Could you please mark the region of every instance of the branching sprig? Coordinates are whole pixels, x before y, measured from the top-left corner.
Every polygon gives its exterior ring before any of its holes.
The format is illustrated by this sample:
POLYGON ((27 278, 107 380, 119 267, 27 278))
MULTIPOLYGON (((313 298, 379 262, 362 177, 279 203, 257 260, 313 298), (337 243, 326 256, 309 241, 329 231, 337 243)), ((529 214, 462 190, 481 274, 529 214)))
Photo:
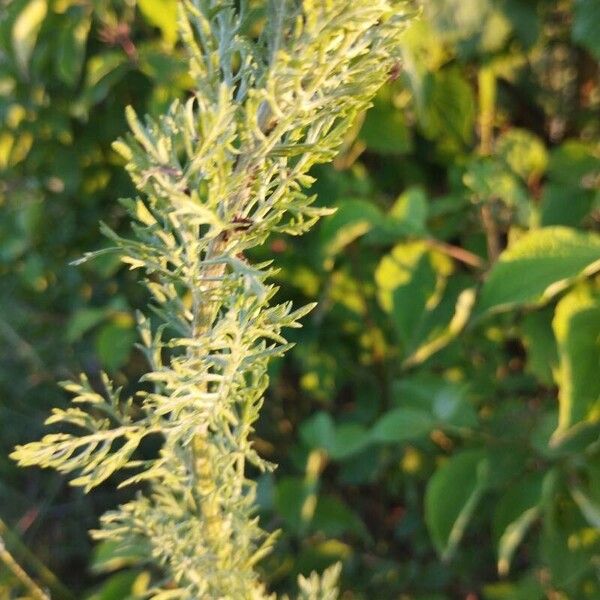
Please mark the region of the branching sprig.
MULTIPOLYGON (((137 315, 142 348, 150 367, 137 398, 124 398, 105 377, 103 394, 94 391, 86 379, 64 385, 75 396, 72 408, 54 411, 48 422, 76 427, 80 434, 57 433, 16 449, 14 456, 22 465, 39 465, 78 475, 71 483, 91 489, 122 469, 133 471, 121 485, 139 485, 139 496, 102 517, 102 528, 93 535, 145 548, 148 561, 163 568, 164 582, 157 582, 150 595, 156 599, 267 599, 254 567, 273 545, 273 535, 262 532, 255 514, 255 483, 247 475, 248 464, 262 470, 273 468, 254 451, 250 438, 268 387, 267 363, 290 348, 281 332, 296 326, 312 305, 294 311, 290 303, 271 304, 276 288, 269 283, 270 263, 250 264, 244 254, 276 232, 301 235, 328 211, 312 206, 310 167, 332 160, 355 116, 366 109, 396 61, 400 34, 412 13, 406 0, 275 0, 266 1, 266 23, 258 40, 247 35, 248 1, 186 0, 180 3, 180 29, 197 91, 186 101, 173 103, 166 115, 141 121, 130 107, 126 113, 131 133, 114 144, 141 196, 123 202, 131 218, 134 236, 129 240, 102 226, 129 268, 142 270, 152 301, 152 316, 137 315), (160 455, 148 462, 134 459, 139 444, 149 435, 162 435, 160 455)), ((300 581, 302 599, 335 599, 337 568, 320 578, 315 576, 300 581)))

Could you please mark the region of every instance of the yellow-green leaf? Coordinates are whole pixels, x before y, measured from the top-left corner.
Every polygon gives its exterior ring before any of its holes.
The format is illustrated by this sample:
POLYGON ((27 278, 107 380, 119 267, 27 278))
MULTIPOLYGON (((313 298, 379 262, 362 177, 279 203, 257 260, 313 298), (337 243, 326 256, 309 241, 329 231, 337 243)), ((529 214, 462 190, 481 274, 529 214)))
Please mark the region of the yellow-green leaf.
POLYGON ((560 436, 581 420, 600 420, 600 294, 593 292, 589 286, 581 285, 570 292, 558 303, 553 322, 553 328, 557 341, 560 361, 559 374, 560 383, 559 400, 559 423, 555 436, 560 436))
POLYGON ((143 16, 150 24, 157 27, 161 30, 163 39, 168 46, 172 47, 175 43, 177 39, 177 0, 138 0, 138 5, 143 16))
POLYGON ((14 24, 12 31, 12 44, 17 64, 23 76, 27 77, 30 58, 36 43, 38 34, 47 12, 47 0, 31 0, 25 7, 18 16, 14 24))
POLYGON ((348 199, 341 202, 335 214, 323 223, 320 233, 322 249, 327 268, 332 266, 332 258, 354 241, 367 233, 376 225, 382 221, 383 216, 374 204, 365 200, 357 199, 348 199))
POLYGON ((497 143, 497 151, 514 172, 526 181, 539 178, 546 170, 548 163, 548 155, 545 147, 541 139, 528 131, 514 128, 501 135, 497 143))
POLYGON ((577 277, 590 274, 600 269, 600 235, 593 233, 583 233, 569 228, 556 226, 530 231, 519 239, 506 250, 492 269, 483 287, 478 309, 479 314, 490 311, 505 310, 520 304, 531 305, 539 303, 554 296, 577 277))

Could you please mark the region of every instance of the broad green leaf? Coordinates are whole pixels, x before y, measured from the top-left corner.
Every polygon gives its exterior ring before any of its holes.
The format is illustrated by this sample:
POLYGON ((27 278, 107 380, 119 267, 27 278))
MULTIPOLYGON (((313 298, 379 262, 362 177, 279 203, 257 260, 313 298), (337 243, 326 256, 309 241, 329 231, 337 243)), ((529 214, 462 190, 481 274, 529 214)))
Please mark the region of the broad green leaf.
POLYGON ((104 100, 110 92, 111 88, 125 75, 130 68, 130 64, 123 52, 115 51, 109 51, 95 55, 86 62, 86 73, 82 93, 73 105, 71 111, 74 116, 84 119, 88 117, 89 110, 94 105, 104 100))
POLYGON ((85 50, 92 19, 90 14, 82 14, 70 19, 60 28, 58 43, 58 50, 55 55, 55 60, 56 70, 61 80, 69 86, 73 86, 78 82, 81 72, 85 57, 85 50))
POLYGON ((556 429, 556 425, 557 419, 555 419, 554 428, 548 432, 547 440, 550 450, 555 452, 559 455, 570 454, 580 454, 584 452, 591 446, 597 443, 600 438, 600 421, 581 421, 558 435, 553 436, 551 435, 556 429))
MULTIPOLYGON (((504 446, 491 444, 487 446, 486 451, 488 474, 488 485, 491 490, 498 491, 502 491, 524 472, 525 463, 528 455, 526 449, 508 443, 504 446)), ((501 424, 493 424, 497 427, 506 427, 506 421, 502 421, 501 424)), ((492 429, 493 434, 498 434, 500 431, 492 429)), ((518 425, 513 428, 517 430, 518 425)))
POLYGON ((177 0, 138 0, 138 5, 142 14, 150 24, 159 28, 162 33, 163 39, 168 46, 172 47, 177 40, 177 0))
POLYGON ((123 366, 127 360, 131 352, 133 345, 137 338, 135 331, 130 327, 125 327, 118 323, 111 322, 102 327, 98 333, 95 342, 96 350, 103 366, 108 370, 115 370, 123 366))
POLYGON ((594 55, 597 60, 600 60, 600 37, 598 34, 598 24, 600 21, 600 0, 575 0, 574 11, 574 18, 572 30, 572 34, 573 40, 583 45, 594 55))
POLYGON ((289 527, 295 531, 299 531, 302 525, 301 511, 306 497, 306 489, 303 481, 296 477, 284 477, 277 483, 275 493, 275 506, 278 512, 285 521, 289 527))
POLYGON ((508 574, 514 553, 522 541, 528 530, 539 515, 539 506, 542 496, 543 475, 530 473, 524 480, 514 484, 509 489, 499 500, 494 511, 493 524, 494 537, 497 546, 498 562, 498 570, 501 576, 508 574))
POLYGON ((552 310, 547 308, 539 310, 532 311, 523 318, 522 324, 523 340, 527 353, 527 367, 544 385, 549 387, 554 385, 554 371, 558 365, 558 353, 552 327, 552 310))
POLYGON ((92 595, 88 600, 132 600, 136 597, 131 595, 132 589, 138 576, 137 571, 125 571, 113 575, 103 584, 99 592, 92 595))
POLYGON ((370 431, 370 437, 374 442, 393 443, 399 443, 420 438, 428 434, 435 427, 435 420, 432 415, 425 411, 412 408, 406 408, 402 407, 391 410, 378 419, 370 431))
POLYGON ((506 164, 495 158, 478 158, 470 161, 463 178, 464 183, 473 193, 473 199, 477 202, 485 202, 498 199, 516 211, 519 222, 527 225, 531 208, 529 197, 523 184, 515 173, 510 170, 506 164))
POLYGON ((442 70, 429 75, 425 82, 423 107, 420 118, 425 136, 436 140, 445 151, 454 154, 470 144, 473 138, 475 121, 475 105, 472 88, 464 78, 459 70, 454 68, 442 70))
POLYGON ((541 20, 538 13, 537 6, 535 3, 523 2, 520 0, 504 0, 500 5, 500 9, 503 11, 510 21, 517 38, 527 47, 532 46, 536 41, 540 32, 540 24, 541 20))
POLYGON ((335 460, 342 460, 362 450, 370 441, 364 426, 354 423, 335 424, 329 413, 320 412, 303 423, 300 429, 300 435, 304 443, 311 448, 323 449, 335 460))
POLYGON ((551 151, 548 172, 548 182, 544 187, 541 205, 541 222, 542 226, 557 225, 564 225, 578 227, 591 209, 595 198, 594 181, 600 174, 600 158, 592 145, 575 140, 568 140, 551 151))
POLYGON ((453 427, 476 427, 478 422, 476 413, 466 393, 468 389, 465 385, 451 383, 430 372, 428 375, 423 375, 424 371, 418 371, 414 377, 405 376, 395 382, 393 388, 395 405, 405 408, 409 408, 419 411, 426 411, 441 429, 448 424, 453 427))
POLYGON ((397 334, 404 347, 405 351, 409 351, 419 341, 422 334, 420 330, 423 322, 428 301, 436 291, 437 275, 431 263, 429 253, 423 253, 415 265, 409 281, 404 285, 399 285, 393 292, 393 309, 392 316, 397 334))
POLYGON ((338 472, 339 476, 338 480, 341 485, 359 486, 373 484, 381 478, 383 471, 388 467, 382 454, 378 453, 374 448, 368 449, 366 448, 357 454, 352 456, 350 460, 340 463, 338 472))
POLYGON ((548 169, 548 176, 551 182, 557 183, 567 187, 584 187, 594 179, 600 172, 600 157, 595 147, 591 144, 587 144, 577 140, 568 140, 551 151, 548 169))
POLYGON ((473 38, 465 41, 460 47, 461 54, 464 56, 469 56, 476 50, 482 53, 490 53, 499 52, 504 46, 512 31, 511 22, 503 12, 493 7, 487 16, 483 27, 478 36, 473 36, 473 38))
POLYGON ((14 166, 22 162, 29 154, 35 140, 33 136, 28 131, 24 131, 19 135, 14 136, 8 132, 0 132, 0 169, 4 169, 8 166, 14 166))
POLYGON ((142 561, 147 554, 148 548, 141 543, 137 545, 129 544, 108 540, 104 540, 95 546, 90 565, 90 567, 94 573, 105 573, 136 565, 142 561))
POLYGON ((555 458, 560 454, 556 449, 555 444, 551 444, 552 436, 557 427, 558 421, 558 410, 552 409, 545 412, 540 418, 533 429, 530 434, 530 442, 533 449, 542 456, 549 458, 555 458))
POLYGON ((456 427, 476 427, 478 423, 477 415, 474 408, 469 402, 464 386, 460 386, 443 383, 434 394, 432 407, 434 416, 442 426, 447 424, 456 427))
POLYGON ((540 541, 540 549, 541 559, 548 569, 551 575, 553 584, 558 587, 569 586, 569 583, 575 581, 586 573, 594 578, 593 556, 597 554, 598 545, 597 541, 591 544, 582 538, 585 534, 586 522, 574 502, 561 502, 555 497, 548 504, 542 522, 542 533, 540 541))
POLYGON ((451 53, 438 31, 434 29, 431 22, 424 19, 419 19, 414 22, 404 35, 404 47, 403 51, 406 59, 402 67, 409 80, 415 96, 414 100, 419 104, 422 100, 423 84, 423 77, 427 71, 435 71, 441 68, 447 61, 451 53))
POLYGON ((172 84, 189 89, 195 85, 187 70, 187 65, 182 56, 171 53, 165 53, 164 48, 157 44, 147 44, 139 47, 139 70, 152 79, 156 81, 157 87, 155 92, 164 94, 165 84, 172 84))
POLYGON ((516 520, 509 524, 499 541, 498 550, 498 564, 497 566, 499 575, 504 576, 509 573, 513 556, 518 547, 522 542, 526 534, 533 524, 538 519, 540 512, 539 507, 535 506, 523 512, 516 520))
POLYGON ((426 16, 438 32, 445 37, 456 40, 466 38, 475 34, 480 31, 491 9, 491 0, 432 0, 424 5, 426 16))
POLYGON ((563 227, 550 227, 531 231, 520 238, 502 253, 499 260, 493 267, 483 287, 478 309, 479 314, 491 311, 505 310, 520 304, 533 305, 554 296, 557 292, 565 288, 572 279, 598 271, 600 267, 600 236, 593 233, 582 233, 563 227))
POLYGON ((11 156, 13 149, 15 141, 15 136, 7 131, 2 131, 4 132, 0 132, 0 169, 5 170, 11 163, 11 156))
POLYGON ((374 102, 374 106, 368 111, 360 132, 358 139, 365 143, 368 150, 382 154, 403 154, 411 151, 412 147, 411 133, 405 121, 405 116, 403 111, 395 107, 382 91, 374 102))
POLYGON ((320 232, 320 238, 324 256, 328 262, 345 247, 369 231, 382 220, 383 216, 374 204, 365 200, 355 199, 348 199, 341 202, 336 213, 323 222, 320 232))
POLYGON ((526 181, 535 180, 539 179, 545 171, 548 164, 548 157, 545 146, 540 138, 525 130, 515 128, 509 130, 501 135, 496 142, 496 151, 505 161, 514 172, 526 181))
POLYGON ((330 452, 332 459, 337 460, 343 460, 361 451, 369 442, 369 437, 365 427, 357 423, 344 423, 336 427, 335 436, 335 440, 330 452))
POLYGON ((321 448, 330 451, 335 442, 335 425, 329 413, 321 411, 303 422, 300 428, 300 436, 303 442, 311 448, 321 448))
MULTIPOLYGON (((102 82, 119 67, 125 63, 125 58, 122 53, 110 51, 97 55, 88 61, 85 85, 88 89, 97 87, 102 82)), ((114 81, 111 78, 111 83, 114 81)))
POLYGON ((482 450, 465 450, 453 456, 438 469, 428 483, 425 498, 425 519, 433 542, 444 562, 451 559, 486 488, 488 475, 485 454, 482 450))
POLYGON ((428 214, 428 203, 427 196, 421 187, 411 187, 400 195, 388 213, 388 217, 393 221, 392 225, 397 227, 406 234, 413 235, 424 235, 426 232, 426 222, 428 214))
POLYGON ((29 67, 29 60, 36 44, 37 38, 48 9, 47 0, 30 0, 20 13, 14 23, 12 31, 12 44, 18 66, 23 76, 27 78, 29 67))
POLYGON ((336 537, 348 533, 356 534, 364 538, 368 535, 365 526, 356 513, 349 508, 344 502, 333 496, 319 496, 314 515, 311 522, 311 530, 321 533, 328 537, 336 537))
POLYGON ((571 227, 579 227, 584 219, 591 210, 595 196, 593 191, 565 185, 561 183, 550 183, 545 184, 542 196, 540 220, 542 226, 563 225, 571 227))
POLYGON ((431 250, 424 241, 412 241, 396 245, 388 255, 382 258, 375 272, 375 279, 378 290, 378 297, 380 304, 385 311, 391 312, 393 308, 393 296, 396 289, 410 284, 423 257, 426 256, 432 266, 438 275, 435 293, 429 296, 428 300, 433 305, 438 303, 437 291, 443 289, 445 280, 453 271, 453 265, 450 259, 439 251, 431 250))
POLYGON ((560 361, 559 424, 555 435, 558 437, 579 422, 589 419, 596 422, 600 416, 600 294, 593 292, 587 285, 580 285, 561 299, 557 306, 553 322, 553 326, 558 345, 560 361))
POLYGON ((483 600, 547 600, 547 594, 535 574, 530 574, 515 583, 506 581, 485 585, 483 589, 483 600))
POLYGON ((581 487, 573 487, 570 491, 574 500, 580 509, 582 514, 593 528, 600 530, 600 506, 593 501, 584 491, 581 487))
POLYGON ((415 366, 427 360, 436 353, 440 351, 456 338, 464 329, 471 315, 472 310, 475 304, 476 294, 474 289, 469 288, 461 292, 457 300, 454 314, 447 326, 440 331, 436 332, 410 354, 403 363, 404 368, 415 366))
POLYGON ((72 343, 80 339, 84 334, 102 321, 107 315, 109 311, 104 308, 84 308, 74 313, 67 326, 66 333, 67 340, 72 343))
POLYGON ((335 307, 343 307, 354 314, 363 316, 367 314, 368 310, 368 306, 364 292, 363 283, 360 279, 356 279, 350 269, 343 267, 335 270, 331 275, 329 282, 329 298, 335 307))

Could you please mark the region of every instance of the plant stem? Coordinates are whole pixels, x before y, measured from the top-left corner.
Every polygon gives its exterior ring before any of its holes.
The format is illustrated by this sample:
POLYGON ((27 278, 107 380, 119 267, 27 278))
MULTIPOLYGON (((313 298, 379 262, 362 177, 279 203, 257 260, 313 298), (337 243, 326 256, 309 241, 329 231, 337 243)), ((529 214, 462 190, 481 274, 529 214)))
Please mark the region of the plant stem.
MULTIPOLYGON (((211 445, 207 442, 208 431, 197 432, 192 440, 191 449, 193 460, 194 478, 196 482, 196 489, 200 504, 198 508, 208 525, 206 533, 209 543, 215 544, 219 541, 222 524, 221 508, 216 498, 208 499, 214 493, 215 481, 216 477, 212 470, 209 454, 211 445)), ((195 296, 193 308, 193 337, 198 337, 208 330, 215 317, 215 306, 208 301, 210 290, 218 285, 217 279, 223 275, 225 271, 224 265, 213 265, 203 269, 203 274, 209 281, 203 291, 195 296), (215 277, 215 281, 210 281, 211 277, 215 277), (200 296, 204 295, 204 299, 200 296)), ((210 247, 207 253, 206 259, 211 260, 222 252, 225 242, 217 239, 210 247)))
POLYGON ((484 269, 484 261, 477 255, 463 248, 449 244, 434 238, 429 238, 424 241, 431 247, 467 265, 477 269, 484 269))
POLYGON ((501 252, 501 248, 498 229, 494 218, 490 204, 487 202, 481 206, 481 219, 486 238, 488 254, 490 263, 496 262, 501 252))
MULTIPOLYGON (((497 92, 497 86, 495 74, 491 67, 482 67, 478 73, 479 95, 479 132, 480 136, 479 153, 483 156, 490 156, 493 150, 493 130, 497 92)), ((481 219, 487 242, 488 255, 490 263, 495 263, 501 252, 501 247, 498 229, 493 214, 489 199, 484 199, 481 208, 481 219)))
POLYGON ((495 75, 491 67, 482 67, 479 71, 478 76, 479 98, 479 132, 480 136, 479 153, 487 157, 492 153, 493 145, 493 128, 495 116, 495 109, 497 93, 497 85, 495 75))
POLYGON ((68 589, 57 577, 23 542, 18 534, 14 531, 0 518, 0 539, 4 538, 4 540, 10 543, 18 552, 18 554, 25 558, 35 571, 48 589, 52 591, 54 596, 66 600, 74 600, 74 597, 68 589))
POLYGON ((29 592, 34 600, 50 600, 50 596, 45 593, 17 562, 7 548, 2 537, 0 535, 0 559, 29 592))

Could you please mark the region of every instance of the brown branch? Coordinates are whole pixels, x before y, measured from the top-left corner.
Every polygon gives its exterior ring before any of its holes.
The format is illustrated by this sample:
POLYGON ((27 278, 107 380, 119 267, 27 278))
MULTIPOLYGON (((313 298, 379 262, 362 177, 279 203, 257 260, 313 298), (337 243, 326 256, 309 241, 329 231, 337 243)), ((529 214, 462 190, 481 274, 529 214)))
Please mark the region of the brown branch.
POLYGON ((424 241, 431 247, 469 266, 479 269, 483 269, 485 265, 484 261, 477 255, 463 248, 449 244, 433 238, 428 238, 424 241))
POLYGON ((500 235, 489 203, 483 203, 480 211, 481 219, 486 238, 488 254, 490 263, 496 262, 502 250, 500 242, 500 235))

